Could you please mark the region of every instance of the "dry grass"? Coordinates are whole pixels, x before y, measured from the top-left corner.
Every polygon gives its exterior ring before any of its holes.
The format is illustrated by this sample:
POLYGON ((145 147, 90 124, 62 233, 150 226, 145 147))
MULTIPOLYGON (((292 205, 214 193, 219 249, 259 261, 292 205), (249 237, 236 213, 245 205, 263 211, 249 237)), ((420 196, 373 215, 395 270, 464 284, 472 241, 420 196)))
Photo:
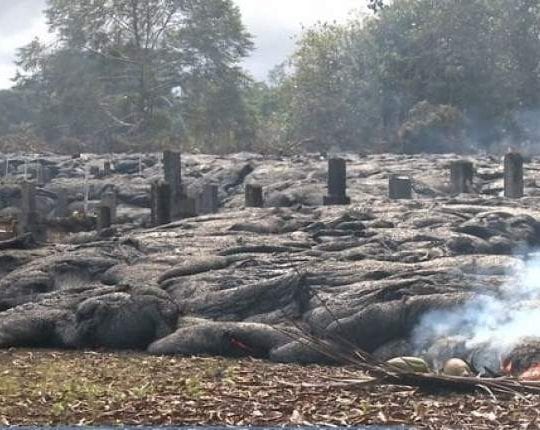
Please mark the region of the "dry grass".
POLYGON ((327 378, 348 378, 355 376, 350 369, 312 366, 281 365, 252 360, 230 360, 215 358, 191 358, 155 357, 129 353, 107 354, 88 352, 14 351, 0 351, 0 424, 44 424, 161 425, 226 424, 249 425, 314 424, 352 425, 369 424, 411 424, 426 428, 537 428, 539 397, 530 396, 511 400, 496 400, 487 396, 471 396, 455 395, 427 396, 407 387, 372 387, 368 390, 356 392, 321 386, 327 378))

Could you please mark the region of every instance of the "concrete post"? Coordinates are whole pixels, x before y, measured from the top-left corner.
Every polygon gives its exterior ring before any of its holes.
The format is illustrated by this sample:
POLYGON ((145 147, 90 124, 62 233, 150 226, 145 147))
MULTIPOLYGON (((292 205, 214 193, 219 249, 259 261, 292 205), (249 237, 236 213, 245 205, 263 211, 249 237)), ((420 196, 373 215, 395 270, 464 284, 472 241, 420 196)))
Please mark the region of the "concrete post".
POLYGON ((141 153, 139 156, 138 162, 138 166, 139 174, 141 177, 143 174, 144 167, 142 155, 141 153))
POLYGON ((261 208, 264 206, 263 191, 262 186, 253 184, 245 184, 245 208, 261 208))
POLYGON ((39 163, 36 168, 36 181, 38 186, 44 186, 48 181, 46 169, 41 163, 39 163))
POLYGON ((54 216, 58 218, 64 218, 68 216, 67 211, 68 203, 67 194, 67 190, 62 189, 58 191, 55 209, 54 212, 54 216))
POLYGON ((506 198, 515 199, 522 198, 524 195, 524 174, 523 163, 524 165, 523 157, 518 153, 509 153, 505 156, 504 163, 504 194, 506 198))
POLYGON ((27 233, 31 233, 36 237, 38 234, 38 216, 36 204, 36 189, 35 184, 28 182, 24 182, 21 186, 21 213, 18 222, 18 234, 22 235, 27 233))
POLYGON ((163 152, 163 160, 164 176, 165 182, 169 184, 174 195, 175 196, 179 196, 181 192, 182 179, 181 176, 181 154, 178 152, 168 150, 163 152))
POLYGON ((188 216, 190 202, 181 201, 186 198, 182 185, 181 168, 181 155, 179 152, 167 150, 163 152, 163 165, 165 182, 169 184, 171 192, 171 216, 174 218, 180 217, 181 218, 188 216))
POLYGON ((202 193, 199 196, 197 204, 197 213, 202 215, 203 214, 209 214, 216 213, 219 207, 218 186, 213 184, 208 184, 204 186, 202 193))
POLYGON ((97 227, 98 231, 101 231, 110 228, 112 224, 112 212, 110 207, 105 205, 101 205, 98 209, 98 218, 97 227))
POLYGON ((176 201, 176 205, 172 207, 174 208, 173 216, 181 219, 193 217, 197 217, 197 199, 190 197, 183 193, 182 192, 180 198, 176 201))
POLYGON ((117 196, 116 191, 113 187, 113 189, 109 189, 104 193, 102 197, 100 206, 106 206, 110 208, 110 214, 112 224, 116 221, 117 213, 117 196))
POLYGON ((391 175, 389 179, 389 198, 394 200, 405 199, 412 199, 412 182, 410 178, 397 175, 391 175))
POLYGON ((350 204, 351 200, 346 194, 346 183, 347 177, 346 164, 346 160, 339 158, 328 159, 328 195, 324 197, 324 206, 337 205, 346 205, 350 204))
POLYGON ((111 165, 110 161, 105 161, 103 167, 103 176, 106 177, 110 176, 111 174, 111 165))
POLYGON ((43 176, 44 184, 46 184, 50 183, 54 176, 52 168, 47 166, 43 166, 43 176))
POLYGON ((153 226, 158 226, 168 224, 171 222, 171 188, 168 183, 160 182, 156 182, 152 184, 151 193, 151 220, 153 226))
POLYGON ((100 176, 100 171, 99 166, 90 166, 90 174, 95 178, 99 178, 100 176))
POLYGON ((473 193, 474 166, 472 162, 463 160, 459 160, 452 163, 450 168, 451 192, 454 194, 473 193))

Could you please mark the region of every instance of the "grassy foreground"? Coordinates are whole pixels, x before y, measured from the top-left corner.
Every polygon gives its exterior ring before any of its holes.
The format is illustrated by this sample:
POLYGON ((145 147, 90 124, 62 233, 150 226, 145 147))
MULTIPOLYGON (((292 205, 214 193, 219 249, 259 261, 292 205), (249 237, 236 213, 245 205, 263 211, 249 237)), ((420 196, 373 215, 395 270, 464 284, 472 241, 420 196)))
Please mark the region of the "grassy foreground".
POLYGON ((411 424, 424 428, 535 428, 539 422, 538 397, 517 398, 509 400, 495 399, 489 396, 427 396, 407 387, 376 387, 354 392, 319 385, 330 379, 356 377, 350 369, 312 366, 281 365, 252 360, 229 360, 217 358, 189 358, 155 357, 131 353, 66 352, 10 350, 0 352, 0 424, 9 425, 39 424, 108 425, 169 425, 218 424, 241 425, 323 424, 346 425, 375 424, 411 424))

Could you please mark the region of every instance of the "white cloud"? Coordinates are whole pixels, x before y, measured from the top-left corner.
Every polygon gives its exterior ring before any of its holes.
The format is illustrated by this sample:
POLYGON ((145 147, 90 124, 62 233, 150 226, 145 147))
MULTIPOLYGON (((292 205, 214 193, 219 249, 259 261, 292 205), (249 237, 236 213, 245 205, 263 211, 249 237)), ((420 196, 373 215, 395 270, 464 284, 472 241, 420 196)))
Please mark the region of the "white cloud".
POLYGON ((244 22, 248 29, 255 37, 256 49, 250 58, 246 60, 246 66, 257 79, 264 79, 271 68, 282 62, 293 52, 297 36, 301 33, 303 27, 309 27, 320 21, 330 22, 334 21, 343 22, 349 17, 349 12, 362 6, 363 0, 274 0, 270 1, 260 0, 235 0, 242 13, 244 22))
POLYGON ((2 36, 2 43, 0 46, 0 88, 5 88, 12 85, 11 79, 15 76, 15 67, 13 62, 15 59, 16 50, 32 41, 37 36, 44 38, 46 38, 48 34, 45 23, 41 20, 37 19, 30 28, 28 28, 23 31, 11 34, 7 36, 2 36))
POLYGON ((2 4, 0 11, 0 88, 8 88, 14 83, 10 80, 15 76, 15 67, 13 63, 15 59, 16 50, 32 41, 36 36, 47 37, 48 33, 44 18, 41 14, 44 4, 44 0, 19 0, 12 2, 5 2, 8 4, 2 4))
MULTIPOLYGON (((269 71, 276 65, 284 61, 294 50, 295 38, 302 31, 302 27, 308 27, 319 21, 345 21, 351 10, 362 6, 363 0, 235 0, 242 12, 244 23, 255 37, 256 49, 253 54, 245 63, 246 68, 258 79, 264 79, 269 71)), ((6 88, 12 85, 11 79, 15 74, 14 60, 16 49, 30 42, 35 36, 46 37, 47 33, 44 17, 39 15, 44 5, 44 0, 17 0, 4 5, 0 11, 0 88, 6 88)))

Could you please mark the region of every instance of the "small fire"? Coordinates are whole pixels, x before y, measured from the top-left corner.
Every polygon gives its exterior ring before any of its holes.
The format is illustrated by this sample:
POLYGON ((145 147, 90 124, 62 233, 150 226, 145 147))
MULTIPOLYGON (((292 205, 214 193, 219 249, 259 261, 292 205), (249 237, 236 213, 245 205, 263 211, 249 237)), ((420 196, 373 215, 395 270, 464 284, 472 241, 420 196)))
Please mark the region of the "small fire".
MULTIPOLYGON (((521 373, 517 375, 520 380, 527 381, 540 381, 540 363, 535 363, 528 368, 528 369, 521 373)), ((509 359, 505 359, 502 364, 501 369, 504 374, 510 376, 515 376, 514 373, 513 362, 509 359)))
POLYGON ((520 379, 528 381, 540 381, 540 363, 535 363, 535 364, 519 376, 520 379))
POLYGON ((526 260, 515 259, 516 263, 506 283, 491 289, 484 294, 479 294, 463 305, 450 309, 433 310, 424 315, 413 331, 412 339, 416 355, 425 357, 436 365, 450 358, 460 358, 472 363, 479 372, 499 372, 532 380, 540 380, 540 337, 538 331, 540 324, 540 254, 536 252, 528 255, 526 260))

